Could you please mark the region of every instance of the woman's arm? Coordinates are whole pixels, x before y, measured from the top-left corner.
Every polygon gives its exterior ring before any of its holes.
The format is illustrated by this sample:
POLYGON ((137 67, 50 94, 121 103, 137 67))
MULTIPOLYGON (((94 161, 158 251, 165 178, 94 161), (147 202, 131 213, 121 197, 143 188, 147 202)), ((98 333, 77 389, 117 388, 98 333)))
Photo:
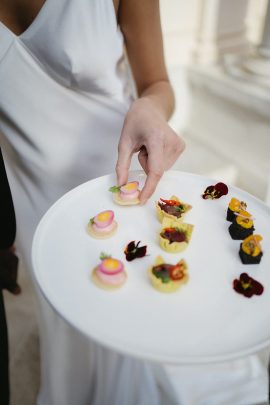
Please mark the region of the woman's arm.
POLYGON ((120 27, 124 37, 128 56, 136 84, 139 97, 144 97, 148 96, 155 104, 159 108, 161 113, 168 119, 173 111, 174 105, 174 98, 172 89, 170 85, 165 65, 163 50, 163 44, 160 20, 159 4, 159 0, 149 0, 145 1, 137 0, 122 0, 119 7, 118 16, 120 27))
POLYGON ((153 194, 157 184, 165 170, 169 169, 183 151, 185 146, 184 141, 167 125, 167 119, 171 116, 174 106, 174 95, 168 77, 164 61, 163 46, 158 0, 122 0, 119 5, 118 16, 119 24, 124 36, 128 56, 137 88, 138 98, 132 105, 126 117, 119 143, 119 155, 116 169, 119 185, 127 182, 128 171, 133 153, 139 152, 138 158, 147 175, 145 186, 141 194, 142 204, 153 194))

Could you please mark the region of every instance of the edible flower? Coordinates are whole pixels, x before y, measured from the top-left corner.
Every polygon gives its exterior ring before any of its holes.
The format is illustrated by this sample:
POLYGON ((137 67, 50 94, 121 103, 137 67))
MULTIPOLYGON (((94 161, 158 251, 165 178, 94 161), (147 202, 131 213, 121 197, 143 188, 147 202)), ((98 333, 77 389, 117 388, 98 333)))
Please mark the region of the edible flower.
POLYGON ((229 208, 233 211, 237 211, 244 210, 244 212, 247 208, 247 204, 243 201, 241 201, 233 197, 230 202, 229 204, 229 208))
POLYGON ((235 279, 233 282, 233 288, 236 292, 241 294, 248 298, 250 298, 254 295, 260 295, 263 293, 264 289, 263 285, 254 279, 250 277, 247 273, 242 273, 239 279, 235 279))
POLYGON ((137 258, 141 258, 145 256, 146 255, 147 247, 146 245, 144 246, 139 247, 140 241, 136 244, 135 241, 131 241, 126 247, 124 251, 126 258, 127 261, 131 261, 137 258))
POLYGON ((255 235, 253 234, 244 239, 242 244, 242 248, 244 252, 254 257, 258 256, 260 254, 262 249, 261 248, 260 241, 261 243, 262 239, 261 235, 255 235))
POLYGON ((228 189, 227 185, 221 182, 220 182, 215 185, 211 185, 206 188, 202 196, 203 199, 218 199, 224 195, 227 195, 228 193, 228 189))
POLYGON ((254 218, 251 215, 251 214, 244 210, 240 210, 239 212, 234 212, 234 216, 235 214, 237 224, 243 227, 248 228, 253 226, 253 222, 254 218))

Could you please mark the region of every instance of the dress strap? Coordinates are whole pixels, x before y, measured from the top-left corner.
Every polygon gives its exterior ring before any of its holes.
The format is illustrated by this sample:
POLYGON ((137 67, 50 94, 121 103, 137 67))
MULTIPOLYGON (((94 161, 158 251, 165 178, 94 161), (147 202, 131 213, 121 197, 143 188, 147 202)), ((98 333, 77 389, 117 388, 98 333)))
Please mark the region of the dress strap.
POLYGON ((11 31, 9 30, 0 22, 0 62, 4 56, 12 43, 13 43, 15 37, 11 31))

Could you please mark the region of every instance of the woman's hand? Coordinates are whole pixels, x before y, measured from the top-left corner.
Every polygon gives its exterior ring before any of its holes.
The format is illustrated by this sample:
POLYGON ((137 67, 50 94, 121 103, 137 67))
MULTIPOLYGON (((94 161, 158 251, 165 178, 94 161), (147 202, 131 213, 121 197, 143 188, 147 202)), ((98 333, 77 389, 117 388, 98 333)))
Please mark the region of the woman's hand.
POLYGON ((144 1, 126 0, 120 2, 118 14, 118 22, 124 38, 128 59, 136 86, 137 93, 139 98, 133 103, 126 117, 119 143, 119 155, 116 169, 119 185, 126 183, 128 179, 128 172, 133 153, 139 152, 138 159, 147 176, 146 182, 140 197, 141 203, 145 202, 153 193, 164 171, 169 169, 183 151, 185 147, 184 141, 168 126, 167 121, 174 110, 174 96, 165 65, 159 7, 159 0, 144 1))
POLYGON ((163 116, 148 97, 143 97, 136 100, 132 105, 126 116, 118 147, 118 159, 116 169, 118 185, 124 185, 128 180, 128 173, 133 153, 139 152, 138 157, 140 163, 147 176, 146 181, 141 193, 140 199, 142 204, 146 202, 155 190, 157 185, 165 170, 170 169, 177 159, 185 149, 185 143, 169 126, 163 116))

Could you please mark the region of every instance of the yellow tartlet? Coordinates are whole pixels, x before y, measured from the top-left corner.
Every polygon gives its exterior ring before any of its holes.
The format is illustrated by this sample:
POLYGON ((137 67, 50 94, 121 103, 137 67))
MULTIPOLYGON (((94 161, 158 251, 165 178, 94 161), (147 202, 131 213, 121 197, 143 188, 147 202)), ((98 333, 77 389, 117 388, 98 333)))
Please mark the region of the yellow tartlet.
POLYGON ((194 225, 189 224, 180 222, 174 219, 166 218, 164 218, 162 222, 162 229, 160 233, 159 234, 159 244, 162 249, 169 253, 178 253, 184 251, 187 247, 191 237, 193 231, 194 225), (184 232, 186 236, 186 237, 185 241, 179 242, 174 242, 170 243, 170 241, 162 236, 162 231, 163 233, 166 228, 171 228, 178 229, 184 232))
POLYGON ((171 196, 170 200, 175 200, 173 201, 181 202, 181 204, 184 208, 184 210, 180 217, 178 218, 175 216, 171 214, 169 214, 160 208, 160 207, 157 201, 156 203, 156 209, 157 217, 162 224, 163 219, 166 218, 177 220, 178 222, 182 222, 186 213, 190 210, 191 210, 192 206, 188 204, 182 202, 174 195, 172 196, 171 196))
POLYGON ((161 292, 168 293, 174 292, 178 290, 183 284, 186 284, 189 278, 188 272, 188 268, 186 262, 182 259, 177 263, 183 267, 184 277, 180 280, 169 280, 171 281, 165 283, 159 278, 153 274, 153 267, 159 265, 163 264, 165 263, 164 259, 160 256, 158 256, 155 261, 154 266, 153 266, 148 269, 148 274, 151 282, 154 288, 161 292))

